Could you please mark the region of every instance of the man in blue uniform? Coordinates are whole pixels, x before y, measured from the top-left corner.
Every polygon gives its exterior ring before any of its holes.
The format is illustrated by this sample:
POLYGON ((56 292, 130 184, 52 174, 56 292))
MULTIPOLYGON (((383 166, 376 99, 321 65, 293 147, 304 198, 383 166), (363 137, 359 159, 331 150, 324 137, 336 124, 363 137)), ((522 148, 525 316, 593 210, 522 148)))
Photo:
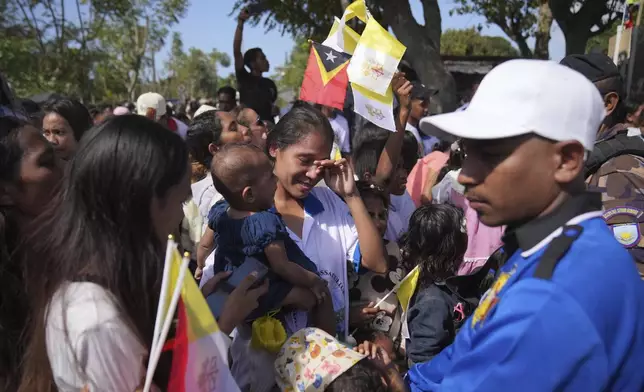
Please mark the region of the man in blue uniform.
POLYGON ((507 225, 503 251, 508 258, 494 283, 452 344, 431 361, 412 367, 407 378, 412 391, 624 391, 644 391, 644 289, 630 255, 617 241, 602 219, 600 195, 585 192, 584 161, 591 149, 604 114, 603 100, 594 85, 579 73, 556 63, 536 60, 515 60, 500 65, 487 75, 465 111, 430 117, 425 122, 461 138, 467 156, 458 180, 466 187, 466 196, 484 224, 491 226, 507 225))

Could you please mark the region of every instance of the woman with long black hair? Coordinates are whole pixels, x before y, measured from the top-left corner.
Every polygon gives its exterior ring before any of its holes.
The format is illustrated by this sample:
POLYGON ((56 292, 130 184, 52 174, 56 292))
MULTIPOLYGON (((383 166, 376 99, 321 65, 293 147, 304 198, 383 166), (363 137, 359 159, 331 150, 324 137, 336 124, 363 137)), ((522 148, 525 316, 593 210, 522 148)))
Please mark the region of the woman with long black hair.
MULTIPOLYGON (((190 171, 187 148, 179 135, 142 116, 126 115, 112 118, 89 131, 82 140, 77 153, 69 164, 59 195, 44 216, 35 232, 27 262, 28 291, 33 311, 33 323, 21 391, 31 391, 77 391, 86 387, 93 391, 134 391, 144 380, 146 359, 151 345, 162 276, 165 245, 168 235, 177 229, 183 217, 182 204, 190 194, 190 171)), ((168 374, 163 374, 164 366, 160 362, 154 381, 162 389, 168 374)), ((222 330, 231 323, 226 320, 219 323, 222 330)))
POLYGON ((11 391, 17 388, 21 367, 20 362, 24 347, 23 331, 26 323, 27 311, 26 298, 19 254, 17 250, 19 242, 26 232, 29 225, 38 215, 51 198, 53 192, 61 177, 61 171, 52 148, 36 128, 24 121, 13 117, 0 117, 0 279, 2 283, 0 287, 0 391, 11 391))

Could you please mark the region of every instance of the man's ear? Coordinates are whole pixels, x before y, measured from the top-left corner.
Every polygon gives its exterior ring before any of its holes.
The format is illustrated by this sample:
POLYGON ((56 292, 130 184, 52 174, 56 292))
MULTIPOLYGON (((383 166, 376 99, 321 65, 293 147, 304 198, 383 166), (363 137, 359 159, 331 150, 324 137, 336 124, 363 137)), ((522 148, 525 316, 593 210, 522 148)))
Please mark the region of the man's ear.
POLYGON ((612 113, 616 108, 619 102, 619 97, 617 93, 615 92, 610 92, 604 96, 604 100, 606 112, 606 116, 608 116, 612 114, 612 113))
POLYGON ((243 201, 250 204, 254 203, 255 199, 253 188, 249 186, 246 186, 242 191, 241 193, 243 201))
POLYGON ((565 184, 573 182, 576 179, 583 173, 585 163, 584 159, 586 152, 585 148, 577 141, 563 141, 555 144, 556 153, 559 155, 559 165, 555 171, 555 179, 558 183, 565 184))

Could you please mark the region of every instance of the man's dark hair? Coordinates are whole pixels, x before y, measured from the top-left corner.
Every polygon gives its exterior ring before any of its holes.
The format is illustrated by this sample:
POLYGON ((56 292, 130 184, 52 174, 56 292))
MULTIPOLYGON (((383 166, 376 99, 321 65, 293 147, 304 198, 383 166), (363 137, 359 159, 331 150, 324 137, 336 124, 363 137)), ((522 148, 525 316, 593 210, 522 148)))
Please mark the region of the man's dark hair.
POLYGON ((230 86, 223 86, 217 90, 217 96, 221 94, 226 94, 232 96, 234 99, 236 96, 237 90, 234 88, 230 86))
POLYGON ((243 58, 244 64, 245 65, 250 68, 251 67, 251 63, 255 61, 260 54, 263 53, 261 48, 252 48, 248 50, 244 54, 243 58))
POLYGON ((415 136, 410 131, 406 131, 404 136, 400 159, 401 158, 404 169, 409 173, 413 168, 416 164, 419 158, 419 144, 415 136))
POLYGON ((194 118, 187 132, 186 143, 192 159, 208 167, 212 159, 212 156, 209 150, 209 144, 219 145, 221 140, 221 135, 223 127, 221 121, 217 115, 217 111, 213 110, 205 112, 194 118))
POLYGON ((360 180, 364 180, 364 175, 367 173, 375 175, 379 159, 386 145, 390 132, 372 123, 367 123, 361 130, 355 133, 353 141, 352 158, 355 173, 360 180))
POLYGON ((325 388, 325 392, 387 392, 387 387, 382 381, 382 374, 373 362, 366 358, 357 363, 339 376, 330 384, 325 388))

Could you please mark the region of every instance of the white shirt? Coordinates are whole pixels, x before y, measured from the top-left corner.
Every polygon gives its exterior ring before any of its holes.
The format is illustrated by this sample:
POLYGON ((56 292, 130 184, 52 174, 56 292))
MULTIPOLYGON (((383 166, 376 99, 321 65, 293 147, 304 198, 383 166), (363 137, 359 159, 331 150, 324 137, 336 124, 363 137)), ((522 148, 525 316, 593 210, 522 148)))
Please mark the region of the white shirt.
MULTIPOLYGON (((320 276, 327 281, 332 297, 334 309, 342 322, 337 326, 340 337, 344 340, 348 327, 348 307, 347 260, 352 260, 358 241, 358 236, 355 224, 347 206, 332 190, 324 187, 314 187, 310 193, 304 200, 304 220, 301 238, 289 229, 289 235, 308 257, 317 265, 320 276)), ((211 260, 206 262, 207 266, 204 270, 201 282, 203 284, 214 275, 212 263, 214 259, 214 251, 211 260)))
POLYGON ((60 391, 78 391, 87 385, 90 391, 135 391, 145 378, 144 359, 148 352, 129 327, 121 318, 113 296, 99 285, 88 282, 74 282, 64 286, 55 293, 49 305, 49 315, 46 322, 46 348, 55 383, 60 391))
POLYGON ((197 206, 200 214, 203 220, 203 231, 207 226, 208 218, 208 214, 213 205, 224 198, 215 188, 213 183, 211 174, 209 172, 205 178, 191 185, 193 200, 197 206))
POLYGON ((385 238, 390 241, 398 241, 403 234, 408 231, 410 217, 416 209, 416 207, 409 193, 405 190, 404 194, 399 196, 394 195, 390 195, 390 202, 387 227, 385 238))
POLYGON ((350 132, 348 122, 345 117, 340 114, 336 114, 335 118, 330 118, 329 121, 334 132, 336 141, 342 152, 349 153, 350 151, 350 132))

